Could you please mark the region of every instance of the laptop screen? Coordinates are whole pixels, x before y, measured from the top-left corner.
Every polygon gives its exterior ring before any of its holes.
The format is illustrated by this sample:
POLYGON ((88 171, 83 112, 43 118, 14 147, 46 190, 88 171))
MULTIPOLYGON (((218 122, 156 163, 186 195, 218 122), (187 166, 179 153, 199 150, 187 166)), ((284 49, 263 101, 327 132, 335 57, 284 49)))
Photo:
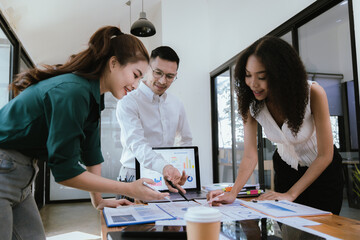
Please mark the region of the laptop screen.
MULTIPOLYGON (((200 185, 199 162, 198 151, 198 147, 194 146, 189 146, 185 147, 160 147, 152 148, 155 152, 162 155, 165 160, 179 170, 180 174, 184 169, 188 176, 186 182, 182 187, 186 190, 200 190, 201 186, 200 185)), ((163 175, 155 171, 146 168, 141 165, 136 160, 136 178, 148 178, 152 179, 155 183, 155 188, 160 191, 164 191, 168 190, 163 178, 163 175)))

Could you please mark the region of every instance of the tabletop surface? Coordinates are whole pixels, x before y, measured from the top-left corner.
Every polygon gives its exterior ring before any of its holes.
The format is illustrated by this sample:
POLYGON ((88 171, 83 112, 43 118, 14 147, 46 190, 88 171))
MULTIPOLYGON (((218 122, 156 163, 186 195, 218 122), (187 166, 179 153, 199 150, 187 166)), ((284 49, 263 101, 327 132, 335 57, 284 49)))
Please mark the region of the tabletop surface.
MULTIPOLYGON (((308 226, 310 228, 337 238, 346 239, 359 239, 360 233, 360 221, 340 216, 336 215, 323 215, 319 216, 307 216, 302 218, 321 223, 320 225, 308 226)), ((101 223, 102 239, 106 240, 106 236, 108 232, 115 231, 120 231, 125 227, 107 227, 103 215, 101 211, 101 223)))

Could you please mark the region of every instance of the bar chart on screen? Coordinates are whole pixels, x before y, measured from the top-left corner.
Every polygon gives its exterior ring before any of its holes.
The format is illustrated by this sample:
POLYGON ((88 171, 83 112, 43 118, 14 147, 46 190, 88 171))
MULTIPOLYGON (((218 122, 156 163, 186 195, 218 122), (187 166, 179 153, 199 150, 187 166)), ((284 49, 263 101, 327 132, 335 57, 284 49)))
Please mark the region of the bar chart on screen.
MULTIPOLYGON (((170 148, 168 149, 154 149, 154 151, 161 155, 163 158, 165 160, 179 170, 180 173, 185 172, 187 176, 187 179, 183 187, 188 189, 191 188, 196 188, 197 180, 196 175, 196 171, 195 152, 194 148, 174 149, 170 148)), ((152 185, 158 190, 166 190, 168 189, 165 183, 165 180, 161 172, 160 173, 144 167, 145 166, 141 166, 141 176, 145 176, 152 179, 156 183, 152 185)))
POLYGON ((161 153, 165 160, 167 161, 175 167, 181 172, 185 169, 185 172, 188 176, 187 181, 184 186, 184 187, 188 187, 185 185, 189 184, 192 184, 194 180, 195 174, 195 166, 194 164, 195 162, 193 158, 194 154, 193 149, 184 149, 180 151, 173 151, 170 149, 167 151, 162 151, 161 153))

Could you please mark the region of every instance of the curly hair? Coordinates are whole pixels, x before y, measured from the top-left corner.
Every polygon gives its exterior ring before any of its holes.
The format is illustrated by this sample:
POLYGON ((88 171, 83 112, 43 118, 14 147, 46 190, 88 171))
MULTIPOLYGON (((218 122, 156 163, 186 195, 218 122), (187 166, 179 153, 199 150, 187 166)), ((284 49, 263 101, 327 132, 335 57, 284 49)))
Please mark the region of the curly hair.
POLYGON ((303 122, 305 111, 309 96, 309 87, 307 81, 307 74, 304 66, 298 54, 292 46, 285 41, 277 37, 271 36, 265 36, 256 41, 250 46, 241 52, 236 64, 235 71, 235 88, 240 113, 245 123, 248 115, 250 105, 252 106, 255 117, 262 108, 266 100, 257 100, 250 88, 246 84, 245 80, 246 72, 245 68, 249 57, 253 55, 260 59, 266 70, 268 91, 275 105, 285 118, 289 128, 292 132, 294 136, 296 136, 303 122))

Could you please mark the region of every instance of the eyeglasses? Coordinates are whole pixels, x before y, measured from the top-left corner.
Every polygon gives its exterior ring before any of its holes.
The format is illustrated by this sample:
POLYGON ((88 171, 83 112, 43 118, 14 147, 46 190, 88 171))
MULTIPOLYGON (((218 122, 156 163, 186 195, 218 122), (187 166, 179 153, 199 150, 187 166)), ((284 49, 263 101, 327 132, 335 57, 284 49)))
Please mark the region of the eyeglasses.
POLYGON ((159 79, 163 77, 165 74, 165 80, 166 78, 167 82, 172 82, 176 80, 177 78, 176 74, 170 74, 172 73, 166 74, 162 71, 157 69, 155 70, 150 66, 151 70, 152 68, 153 73, 153 77, 157 79, 159 79))

